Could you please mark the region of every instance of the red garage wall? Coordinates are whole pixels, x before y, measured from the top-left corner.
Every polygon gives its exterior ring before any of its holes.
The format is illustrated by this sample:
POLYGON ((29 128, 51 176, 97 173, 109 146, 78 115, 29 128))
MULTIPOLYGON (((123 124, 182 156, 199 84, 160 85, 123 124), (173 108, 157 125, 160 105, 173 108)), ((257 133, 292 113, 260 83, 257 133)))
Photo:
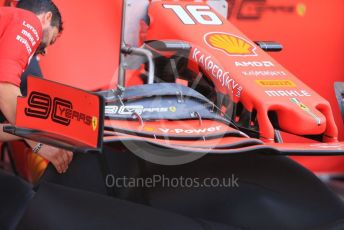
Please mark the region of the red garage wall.
POLYGON ((117 69, 119 61, 119 57, 121 21, 122 1, 114 0, 103 0, 91 1, 75 0, 71 1, 59 0, 53 0, 59 8, 63 17, 65 30, 62 35, 52 47, 48 48, 48 53, 45 57, 41 58, 41 65, 45 77, 49 79, 71 85, 77 87, 90 90, 98 89, 109 84, 112 78, 117 75, 117 69))

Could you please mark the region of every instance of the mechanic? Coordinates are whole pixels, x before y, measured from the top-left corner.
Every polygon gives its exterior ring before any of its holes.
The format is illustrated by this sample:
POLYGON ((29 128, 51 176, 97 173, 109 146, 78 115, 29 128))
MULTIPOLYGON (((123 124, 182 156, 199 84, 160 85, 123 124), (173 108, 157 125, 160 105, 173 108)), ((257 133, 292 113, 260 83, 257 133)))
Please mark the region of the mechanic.
MULTIPOLYGON (((63 30, 63 25, 60 12, 54 3, 50 0, 22 0, 17 3, 17 8, 11 7, 0 7, 0 110, 10 124, 15 124, 17 97, 21 96, 20 87, 20 78, 34 54, 45 54, 46 48, 54 43, 63 30)), ((28 200, 32 198, 32 193, 24 183, 0 170, 0 229, 13 229, 28 200)), ((72 159, 73 153, 50 146, 26 140, 36 153, 51 162, 59 173, 65 173, 72 159)), ((0 142, 16 140, 21 138, 3 132, 3 126, 6 124, 0 124, 0 142)))
MULTIPOLYGON (((11 124, 15 124, 16 105, 17 97, 21 96, 20 87, 20 77, 27 65, 31 57, 35 54, 45 54, 47 46, 52 45, 63 30, 63 26, 60 12, 51 0, 22 0, 18 3, 17 8, 7 7, 0 8, 0 51, 0 110, 11 124)), ((72 158, 72 153, 68 151, 62 150, 46 145, 38 144, 31 141, 26 141, 38 154, 52 163, 59 173, 65 173, 72 158)), ((2 132, 3 125, 1 125, 0 141, 9 141, 18 139, 19 138, 2 132)))
MULTIPOLYGON (((39 62, 40 59, 38 54, 35 54, 31 59, 25 71, 21 76, 21 80, 20 89, 22 95, 25 96, 27 95, 27 80, 28 76, 32 76, 40 78, 43 78, 43 75, 39 62)), ((0 0, 0 4, 1 5, 6 6, 10 6, 14 7, 17 5, 18 1, 19 0, 0 0), (2 3, 3 1, 3 4, 1 4, 2 3)), ((0 123, 2 123, 7 120, 5 118, 0 112, 0 123)))

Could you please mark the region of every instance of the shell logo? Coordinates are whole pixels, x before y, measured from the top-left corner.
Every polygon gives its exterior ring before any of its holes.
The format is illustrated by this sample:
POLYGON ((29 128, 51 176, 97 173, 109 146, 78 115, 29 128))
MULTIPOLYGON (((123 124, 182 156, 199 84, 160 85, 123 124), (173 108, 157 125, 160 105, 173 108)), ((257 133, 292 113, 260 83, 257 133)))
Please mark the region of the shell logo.
POLYGON ((142 129, 144 129, 144 131, 150 132, 154 132, 155 130, 156 129, 152 127, 148 127, 146 126, 142 129))
POLYGON ((204 36, 205 43, 212 48, 220 50, 226 53, 227 55, 232 56, 257 56, 256 51, 255 53, 256 48, 253 44, 245 39, 235 35, 227 33, 216 32, 212 32, 207 34, 204 36))

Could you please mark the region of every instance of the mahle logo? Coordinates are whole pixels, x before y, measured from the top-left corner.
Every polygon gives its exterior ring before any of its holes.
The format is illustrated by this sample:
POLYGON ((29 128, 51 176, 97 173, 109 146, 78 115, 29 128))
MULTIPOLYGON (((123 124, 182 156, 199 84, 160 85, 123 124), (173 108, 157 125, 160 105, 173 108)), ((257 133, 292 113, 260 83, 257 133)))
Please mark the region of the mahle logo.
POLYGON ((204 39, 207 45, 215 49, 221 50, 225 53, 230 56, 257 56, 255 49, 256 49, 255 45, 245 39, 235 35, 227 33, 217 32, 212 32, 205 35, 204 39))

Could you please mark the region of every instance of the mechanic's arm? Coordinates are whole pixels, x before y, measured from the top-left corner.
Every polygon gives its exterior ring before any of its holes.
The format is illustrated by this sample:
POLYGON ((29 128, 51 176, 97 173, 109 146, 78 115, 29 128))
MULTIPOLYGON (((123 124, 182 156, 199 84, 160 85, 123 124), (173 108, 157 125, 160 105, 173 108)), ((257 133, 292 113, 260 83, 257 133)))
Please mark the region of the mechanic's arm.
MULTIPOLYGON (((12 84, 0 82, 0 109, 6 118, 11 124, 15 125, 16 113, 17 97, 21 95, 20 88, 12 84)), ((64 173, 68 168, 68 166, 72 159, 73 154, 72 152, 60 149, 47 145, 43 145, 41 149, 36 153, 38 154, 52 163, 55 167, 59 173, 64 173)), ((4 124, 1 124, 0 137, 0 141, 7 141, 18 140, 21 138, 3 132, 3 128, 4 124)), ((33 149, 38 143, 30 140, 25 140, 33 149)))
MULTIPOLYGON (((16 115, 16 111, 17 97, 21 95, 20 88, 12 84, 4 82, 0 82, 0 110, 11 124, 15 124, 16 115)), ((2 138, 2 136, 7 133, 4 133, 1 129, 0 141, 4 141, 2 138)))
MULTIPOLYGON (((19 88, 11 84, 7 83, 0 83, 0 109, 11 124, 15 124, 16 104, 17 96, 21 95, 20 94, 19 88), (15 101, 15 103, 12 102, 15 101)), ((8 124, 0 124, 0 142, 12 141, 21 139, 20 137, 16 136, 6 133, 3 131, 3 127, 8 124)))
MULTIPOLYGON (((73 153, 69 151, 62 149, 56 148, 45 144, 38 150, 37 154, 39 155, 53 164, 56 169, 59 173, 65 173, 67 170, 69 165, 72 160, 73 156, 73 153)), ((36 147, 38 143, 31 140, 25 140, 32 149, 36 147)))

